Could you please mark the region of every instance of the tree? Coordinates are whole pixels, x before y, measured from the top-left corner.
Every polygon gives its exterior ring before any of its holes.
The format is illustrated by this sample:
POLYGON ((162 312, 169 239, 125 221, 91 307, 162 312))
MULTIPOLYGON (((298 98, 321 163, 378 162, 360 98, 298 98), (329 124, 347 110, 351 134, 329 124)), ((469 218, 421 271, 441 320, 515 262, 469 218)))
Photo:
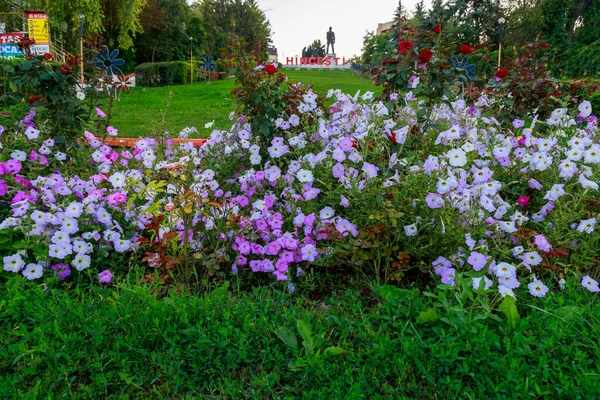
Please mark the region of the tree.
POLYGON ((133 38, 143 30, 138 19, 147 0, 31 0, 22 2, 23 8, 45 10, 48 15, 53 34, 59 36, 75 53, 80 22, 79 14, 85 15, 84 24, 86 36, 97 33, 105 36, 110 46, 126 49, 133 47, 133 38))
POLYGON ((418 24, 419 25, 425 20, 426 16, 426 11, 424 3, 424 0, 420 0, 416 5, 415 7, 415 11, 413 13, 413 18, 418 24))
POLYGON ((498 0, 454 0, 449 4, 450 16, 449 20, 454 24, 454 32, 459 40, 466 43, 498 42, 498 20, 502 14, 501 14, 498 0))
POLYGON ((192 35, 190 31, 197 26, 192 24, 191 11, 185 0, 149 0, 140 17, 140 22, 143 28, 144 32, 135 39, 136 49, 136 59, 139 63, 147 62, 181 60, 189 58, 189 36, 193 37, 196 46, 200 45, 202 39, 201 32, 192 35))
POLYGON ((398 5, 395 11, 395 16, 401 17, 405 17, 407 13, 405 8, 402 3, 402 0, 399 0, 398 5))
POLYGON ((310 57, 325 57, 326 53, 326 51, 325 47, 321 42, 321 41, 317 39, 318 40, 314 40, 312 44, 302 50, 302 56, 303 58, 310 57))
POLYGON ((200 14, 204 23, 207 39, 204 44, 205 50, 216 58, 219 54, 219 50, 227 46, 227 38, 234 33, 242 42, 242 50, 249 52, 255 50, 266 51, 271 40, 271 26, 264 13, 258 6, 255 0, 206 0, 197 5, 200 14))

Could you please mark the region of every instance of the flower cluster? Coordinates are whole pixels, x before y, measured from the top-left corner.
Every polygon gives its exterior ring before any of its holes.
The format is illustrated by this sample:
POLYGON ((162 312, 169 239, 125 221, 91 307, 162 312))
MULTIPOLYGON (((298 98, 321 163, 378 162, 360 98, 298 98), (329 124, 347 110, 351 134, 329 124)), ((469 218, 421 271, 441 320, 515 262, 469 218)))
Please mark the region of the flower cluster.
MULTIPOLYGON (((35 240, 35 247, 3 254, 4 269, 37 279, 50 272, 63 281, 73 272, 94 269, 101 284, 111 282, 113 275, 102 260, 127 253, 134 256, 140 247, 174 236, 200 259, 210 253, 235 274, 244 271, 267 274, 280 281, 292 281, 306 269, 346 262, 375 237, 395 252, 402 251, 415 260, 428 264, 443 283, 454 285, 461 274, 472 280, 474 287, 514 296, 517 289, 527 287, 532 296, 545 296, 562 277, 576 277, 589 291, 598 291, 598 283, 588 273, 597 255, 598 181, 600 174, 600 148, 597 121, 588 102, 582 102, 575 117, 560 107, 546 119, 516 120, 505 126, 488 113, 488 99, 484 94, 470 106, 463 100, 435 105, 426 124, 416 120, 426 106, 409 93, 404 96, 406 105, 391 108, 368 93, 351 96, 334 89, 326 94, 333 104, 323 111, 318 95, 306 89, 295 109, 283 109, 271 122, 277 130, 269 131, 268 142, 242 115, 228 131, 213 131, 205 146, 198 149, 189 144, 175 145, 170 138, 140 140, 132 150, 117 150, 105 145, 91 132, 84 133, 89 145, 89 173, 69 176, 60 172, 39 173, 51 158, 59 165, 70 163, 70 156, 55 150, 50 138, 44 140, 30 118, 15 135, 36 148, 30 152, 5 150, 0 165, 0 197, 10 205, 10 213, 0 224, 0 228, 35 240), (148 239, 149 225, 155 234, 148 239)), ((166 262, 166 254, 147 252, 144 261, 153 269, 166 262)))

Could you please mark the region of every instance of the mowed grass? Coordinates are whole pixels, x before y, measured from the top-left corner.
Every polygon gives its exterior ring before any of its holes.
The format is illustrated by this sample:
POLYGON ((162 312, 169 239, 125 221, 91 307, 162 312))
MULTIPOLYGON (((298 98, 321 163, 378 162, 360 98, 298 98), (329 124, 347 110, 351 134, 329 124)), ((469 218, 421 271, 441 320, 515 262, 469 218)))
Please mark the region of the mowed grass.
MULTIPOLYGON (((111 124, 118 129, 120 137, 134 137, 153 136, 164 129, 175 136, 185 127, 195 127, 199 132, 192 137, 207 137, 213 129, 227 129, 232 125, 227 116, 237 108, 231 93, 235 86, 234 78, 209 83, 199 82, 192 84, 153 88, 133 88, 128 92, 121 95, 119 100, 114 101, 111 124), (209 129, 203 126, 214 120, 214 128, 209 129)), ((359 90, 363 93, 369 91, 379 94, 381 89, 368 80, 359 77, 346 70, 298 70, 290 69, 281 69, 292 83, 301 82, 313 85, 316 92, 339 88, 346 93, 354 94, 359 90)))

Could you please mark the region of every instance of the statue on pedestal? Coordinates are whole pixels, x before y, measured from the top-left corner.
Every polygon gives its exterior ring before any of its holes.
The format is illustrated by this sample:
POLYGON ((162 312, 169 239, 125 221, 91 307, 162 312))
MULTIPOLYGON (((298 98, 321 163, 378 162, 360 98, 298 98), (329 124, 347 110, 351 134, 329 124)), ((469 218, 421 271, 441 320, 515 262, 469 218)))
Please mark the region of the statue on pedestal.
POLYGON ((332 27, 330 27, 329 30, 326 35, 327 39, 327 49, 326 53, 329 54, 329 46, 331 45, 332 52, 330 53, 335 55, 334 45, 335 43, 335 34, 332 30, 332 27))

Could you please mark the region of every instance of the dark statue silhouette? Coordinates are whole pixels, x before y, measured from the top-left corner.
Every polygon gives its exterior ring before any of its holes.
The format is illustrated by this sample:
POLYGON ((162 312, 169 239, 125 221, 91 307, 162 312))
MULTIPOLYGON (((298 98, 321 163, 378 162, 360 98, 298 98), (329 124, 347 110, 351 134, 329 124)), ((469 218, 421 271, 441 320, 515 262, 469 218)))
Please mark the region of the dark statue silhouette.
POLYGON ((334 46, 335 42, 335 33, 333 32, 331 27, 330 26, 329 30, 326 35, 327 35, 327 54, 329 54, 329 47, 331 44, 332 53, 335 54, 334 46))

